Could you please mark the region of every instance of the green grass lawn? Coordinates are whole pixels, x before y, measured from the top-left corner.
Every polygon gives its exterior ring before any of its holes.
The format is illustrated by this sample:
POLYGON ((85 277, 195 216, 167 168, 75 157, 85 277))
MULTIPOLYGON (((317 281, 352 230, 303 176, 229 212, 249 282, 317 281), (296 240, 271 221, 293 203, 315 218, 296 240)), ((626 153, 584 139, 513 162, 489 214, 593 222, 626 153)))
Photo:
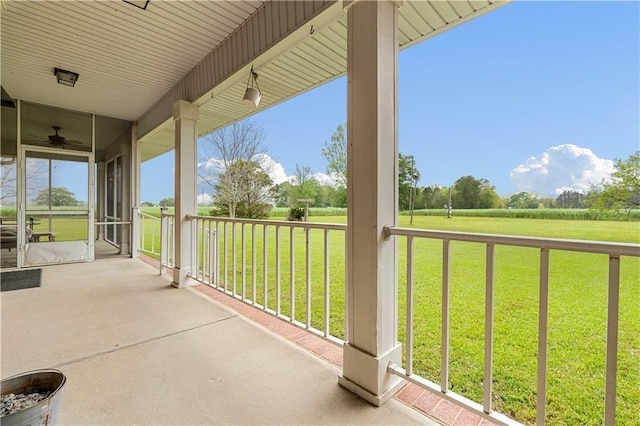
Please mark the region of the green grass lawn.
MULTIPOLYGON (((551 251, 548 362, 547 422, 553 424, 603 424, 608 258, 603 255, 551 251)), ((495 301, 494 408, 525 423, 535 423, 537 351, 539 250, 498 246, 496 250, 495 301)), ((477 401, 482 399, 482 386, 484 311, 484 245, 470 243, 452 243, 450 330, 451 334, 450 379, 451 389, 477 401)), ((640 223, 476 218, 414 218, 414 227, 474 232, 640 243, 640 223)), ((415 284, 414 355, 419 373, 433 381, 439 381, 440 368, 441 298, 441 245, 438 241, 420 240, 415 243, 415 284)), ((620 424, 639 424, 640 416, 638 411, 640 371, 640 259, 623 258, 621 276, 620 330, 618 360, 618 418, 620 424)), ((404 340, 405 254, 400 241, 400 339, 404 340)))
MULTIPOLYGON (((548 365, 547 422, 554 424, 603 424, 608 259, 605 255, 556 252, 551 254, 548 365)), ((539 250, 498 246, 496 250, 495 297, 494 408, 525 423, 535 423, 537 350, 539 250)), ((484 306, 484 245, 453 242, 451 248, 450 389, 477 401, 482 401, 484 306)), ((578 221, 480 218, 462 217, 450 219, 423 216, 414 218, 413 227, 459 231, 639 243, 640 239, 640 224, 635 222, 578 221)), ((440 365, 441 301, 441 241, 418 239, 415 244, 414 372, 439 383, 440 365)), ((640 396, 637 384, 640 380, 640 260, 623 258, 621 276, 620 330, 618 364, 618 417, 620 424, 638 424, 640 419, 637 408, 640 396)), ((332 230, 330 240, 330 330, 335 336, 344 337, 344 233, 332 230)), ((323 231, 312 230, 311 325, 321 330, 324 326, 323 231)), ((295 319, 306 322, 306 268, 304 231, 297 229, 295 233, 295 319)), ((282 227, 281 232, 281 313, 290 316, 290 294, 289 229, 282 227)), ((236 290, 241 293, 243 269, 245 273, 245 297, 252 299, 251 241, 245 246, 246 260, 242 266, 240 242, 241 227, 236 226, 237 238, 235 270, 236 290)), ((406 254, 404 238, 399 238, 399 340, 405 341, 406 254)), ((275 229, 268 228, 268 307, 276 310, 275 229)), ((262 227, 257 226, 256 299, 260 304, 263 300, 262 227)), ((228 288, 233 288, 232 248, 230 242, 227 247, 227 272, 228 288)), ((346 223, 346 216, 311 218, 317 222, 346 223)), ((399 225, 408 226, 409 217, 402 216, 399 225)), ((251 235, 251 226, 244 228, 247 236, 251 235)))
MULTIPOLYGON (((550 275, 547 416, 548 424, 603 424, 604 396, 608 258, 603 255, 552 251, 550 275)), ((496 250, 495 291, 494 369, 493 400, 495 409, 526 423, 535 423, 537 350, 539 250, 498 246, 496 250)), ((484 310, 484 246, 480 244, 453 242, 451 246, 450 361, 450 389, 478 402, 482 401, 484 310)), ((469 217, 415 216, 413 227, 455 231, 635 243, 640 243, 640 223, 634 222, 469 217)), ((440 369, 441 297, 441 241, 415 239, 414 342, 414 371, 432 381, 439 382, 440 369)), ((620 314, 617 409, 618 424, 640 424, 640 259, 623 258, 621 264, 620 314)), ((251 226, 244 227, 247 237, 244 266, 242 262, 240 237, 241 227, 236 225, 237 241, 234 275, 231 241, 227 246, 227 286, 242 292, 244 270, 245 296, 262 304, 264 293, 262 226, 256 226, 256 290, 254 295, 253 284, 251 226)), ((344 232, 331 230, 329 244, 330 331, 334 336, 344 338, 345 289, 344 284, 344 232)), ((311 230, 311 325, 319 329, 324 329, 324 286, 323 231, 311 230)), ((294 231, 295 247, 295 319, 306 323, 306 280, 305 235, 302 229, 294 231)), ((281 243, 280 310, 285 316, 291 313, 290 234, 288 227, 280 229, 281 243)), ((405 342, 406 259, 406 240, 398 236, 399 257, 398 270, 399 340, 405 342)), ((268 227, 267 307, 276 310, 275 228, 268 227)), ((84 222, 73 223, 76 219, 64 219, 56 231, 61 236, 66 232, 78 232, 84 222)), ((311 216, 312 221, 328 223, 346 223, 346 216, 311 216)), ((146 223, 145 244, 150 247, 152 221, 146 223)), ((409 216, 400 216, 400 226, 409 227, 409 216)), ((159 249, 160 234, 157 226, 154 237, 156 250, 159 249)), ((224 280, 224 269, 219 278, 224 280)))

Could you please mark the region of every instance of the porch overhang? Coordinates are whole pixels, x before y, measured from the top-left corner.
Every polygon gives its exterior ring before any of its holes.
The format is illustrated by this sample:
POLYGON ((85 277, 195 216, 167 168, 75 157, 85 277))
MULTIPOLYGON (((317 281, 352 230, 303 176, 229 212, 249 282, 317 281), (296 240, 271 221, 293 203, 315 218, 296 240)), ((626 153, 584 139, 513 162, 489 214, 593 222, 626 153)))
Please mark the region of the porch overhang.
MULTIPOLYGON (((198 135, 204 135, 256 113, 245 108, 241 101, 251 65, 259 74, 263 94, 260 110, 272 106, 345 74, 347 37, 346 11, 353 2, 333 1, 267 1, 169 2, 151 1, 145 11, 120 0, 110 0, 103 2, 5 2, 0 13, 2 21, 2 86, 12 98, 137 122, 137 137, 142 144, 141 161, 147 160, 174 149, 172 107, 177 100, 186 100, 200 107, 198 135), (61 67, 79 74, 78 84, 73 88, 55 84, 54 67, 61 67)), ((398 38, 400 48, 405 48, 501 6, 506 1, 476 0, 467 2, 447 1, 404 1, 399 9, 398 38)))

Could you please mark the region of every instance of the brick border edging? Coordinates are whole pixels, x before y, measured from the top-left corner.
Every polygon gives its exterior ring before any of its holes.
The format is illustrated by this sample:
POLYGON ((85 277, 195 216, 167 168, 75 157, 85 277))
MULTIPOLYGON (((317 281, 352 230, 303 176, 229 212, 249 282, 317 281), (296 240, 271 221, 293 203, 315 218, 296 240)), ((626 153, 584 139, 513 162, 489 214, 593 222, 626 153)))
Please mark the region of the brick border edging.
MULTIPOLYGON (((199 284, 192 287, 219 303, 236 311, 243 316, 310 352, 337 367, 342 368, 343 364, 343 351, 341 347, 309 332, 261 310, 205 284, 199 284)), ((395 399, 419 411, 430 418, 444 425, 459 426, 490 426, 494 424, 482 417, 412 383, 408 383, 394 395, 395 399)), ((159 269, 159 261, 142 254, 140 260, 159 269)), ((169 268, 168 275, 172 272, 169 268)))

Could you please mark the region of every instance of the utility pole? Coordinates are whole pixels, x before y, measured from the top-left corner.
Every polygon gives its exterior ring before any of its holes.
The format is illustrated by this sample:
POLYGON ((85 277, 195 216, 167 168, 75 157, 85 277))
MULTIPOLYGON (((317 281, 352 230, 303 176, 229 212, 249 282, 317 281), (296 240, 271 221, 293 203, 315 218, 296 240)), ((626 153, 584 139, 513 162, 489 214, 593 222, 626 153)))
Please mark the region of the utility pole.
POLYGON ((296 201, 300 202, 304 202, 305 204, 305 216, 304 221, 307 222, 308 222, 308 213, 309 203, 314 201, 314 199, 299 199, 296 201))
POLYGON ((449 218, 449 220, 452 216, 452 188, 450 185, 449 189, 448 200, 448 213, 447 218, 449 218))
POLYGON ((417 181, 419 176, 418 175, 415 168, 415 158, 412 157, 412 171, 411 169, 412 175, 412 188, 410 196, 410 224, 413 224, 413 220, 415 204, 416 194, 417 181))

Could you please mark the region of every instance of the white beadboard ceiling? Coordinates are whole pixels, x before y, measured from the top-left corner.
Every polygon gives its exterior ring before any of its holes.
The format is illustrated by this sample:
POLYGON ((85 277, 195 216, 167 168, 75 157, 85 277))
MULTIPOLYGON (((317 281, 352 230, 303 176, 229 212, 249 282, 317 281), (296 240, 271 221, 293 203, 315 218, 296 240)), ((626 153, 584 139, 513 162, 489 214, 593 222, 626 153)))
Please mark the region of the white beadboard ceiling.
MULTIPOLYGON (((151 0, 146 11, 119 0, 101 1, 20 1, 4 2, 1 11, 1 71, 2 85, 13 98, 134 121, 148 110, 210 52, 237 29, 262 5, 263 1, 169 1, 151 0), (53 72, 54 66, 80 73, 76 87, 71 88, 56 84, 53 72)), ((301 43, 258 67, 259 81, 263 96, 258 112, 346 73, 346 13, 306 38, 301 43)), ((483 0, 404 1, 399 11, 399 40, 401 48, 405 48, 497 7, 504 2, 483 0)), ((234 83, 202 105, 198 134, 203 135, 255 113, 241 104, 247 78, 244 74, 233 76, 234 83)), ((173 126, 169 119, 162 127, 143 138, 143 161, 173 149, 173 126)))
POLYGON ((165 1, 151 0, 146 11, 119 0, 104 1, 4 1, 1 11, 1 85, 14 98, 133 121, 148 109, 207 54, 227 37, 261 5, 263 1, 165 1), (75 88, 71 88, 56 84, 53 72, 55 66, 81 74, 75 88))

